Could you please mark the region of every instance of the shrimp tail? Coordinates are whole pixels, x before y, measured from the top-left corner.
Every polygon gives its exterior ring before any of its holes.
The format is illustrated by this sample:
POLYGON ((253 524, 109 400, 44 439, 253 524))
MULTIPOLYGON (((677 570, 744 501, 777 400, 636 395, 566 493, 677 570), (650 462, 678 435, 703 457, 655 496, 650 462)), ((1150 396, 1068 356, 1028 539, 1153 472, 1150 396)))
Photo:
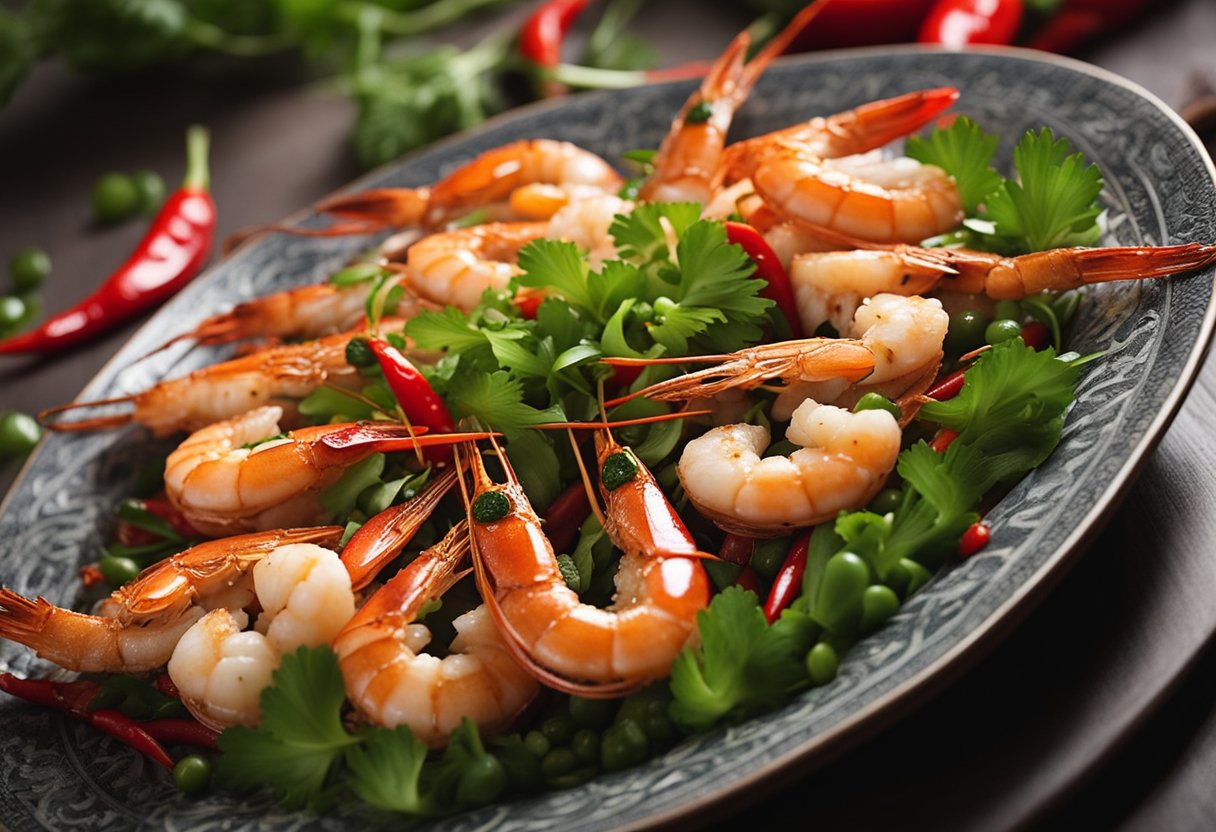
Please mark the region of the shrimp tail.
POLYGON ((451 468, 443 472, 416 497, 400 505, 391 507, 368 520, 351 538, 342 551, 341 560, 351 577, 353 589, 358 590, 369 584, 379 570, 406 546, 455 483, 457 475, 455 469, 451 468))
POLYGON ((945 86, 911 92, 907 94, 862 105, 855 110, 857 122, 864 125, 865 142, 856 149, 858 153, 881 147, 894 140, 908 135, 954 104, 961 95, 957 88, 945 86))
POLYGON ((1095 283, 1118 280, 1167 277, 1178 273, 1196 270, 1216 263, 1216 245, 1195 243, 1181 245, 1139 248, 1134 247, 1096 248, 1075 250, 1075 261, 1081 280, 1085 283, 1095 283))
POLYGON ((400 227, 417 225, 423 222, 430 202, 430 190, 426 188, 380 188, 329 198, 315 205, 317 211, 346 219, 378 224, 382 227, 400 227))
POLYGON ((46 623, 57 608, 40 595, 37 599, 28 599, 7 588, 0 588, 0 638, 20 643, 37 649, 41 634, 46 630, 46 623))
POLYGON ((136 399, 133 395, 83 402, 73 402, 45 409, 37 414, 39 423, 50 430, 58 432, 81 432, 114 428, 128 424, 134 419, 134 412, 129 412, 69 422, 55 422, 51 419, 59 414, 78 409, 128 403, 136 399))

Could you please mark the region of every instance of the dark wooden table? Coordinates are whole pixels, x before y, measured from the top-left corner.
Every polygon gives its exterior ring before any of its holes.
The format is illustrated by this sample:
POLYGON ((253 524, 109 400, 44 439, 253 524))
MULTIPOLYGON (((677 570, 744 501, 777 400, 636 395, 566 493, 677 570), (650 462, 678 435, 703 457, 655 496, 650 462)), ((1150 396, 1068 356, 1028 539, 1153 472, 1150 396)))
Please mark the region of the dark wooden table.
MULTIPOLYGON (((1174 423, 1110 526, 1076 568, 1016 632, 949 690, 902 722, 810 776, 803 776, 745 811, 748 823, 788 824, 791 817, 820 828, 1046 828, 1207 829, 1216 827, 1216 696, 1216 652, 1210 645, 1216 625, 1216 442, 1216 367, 1209 362, 1174 423)), ((171 183, 181 176, 185 125, 204 122, 213 132, 213 186, 221 214, 220 234, 289 214, 357 175, 346 141, 352 105, 317 86, 304 86, 289 67, 269 63, 254 79, 220 63, 200 74, 165 72, 152 78, 82 81, 54 63, 40 66, 0 120, 0 259, 28 243, 51 251, 55 269, 45 292, 50 310, 67 306, 122 260, 143 232, 138 222, 107 231, 89 228, 87 194, 91 181, 107 170, 157 169, 171 183)), ((1181 0, 1086 55, 1089 60, 1141 83, 1177 109, 1216 89, 1216 2, 1181 0)), ((54 359, 0 361, 0 407, 35 411, 70 399, 134 330, 138 321, 75 353, 54 359)), ((649 7, 637 29, 653 38, 668 64, 711 56, 746 20, 746 14, 681 0, 649 7)), ((0 493, 7 489, 16 472, 12 464, 0 469, 0 493)), ((488 19, 461 36, 467 42, 498 21, 488 19)))

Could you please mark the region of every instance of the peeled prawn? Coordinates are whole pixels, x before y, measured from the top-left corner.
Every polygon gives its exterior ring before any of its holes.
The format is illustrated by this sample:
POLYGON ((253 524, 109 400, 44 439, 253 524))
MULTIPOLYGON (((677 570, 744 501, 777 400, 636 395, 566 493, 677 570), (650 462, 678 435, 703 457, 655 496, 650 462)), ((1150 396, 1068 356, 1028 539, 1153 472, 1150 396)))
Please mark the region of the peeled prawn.
POLYGON ((471 717, 484 732, 504 727, 532 701, 540 686, 515 662, 483 605, 458 617, 453 623, 457 631, 448 655, 441 658, 421 652, 431 640, 430 630, 415 619, 425 603, 441 596, 459 577, 455 571, 469 551, 469 528, 463 521, 451 530, 441 542, 425 551, 376 592, 332 641, 351 700, 362 715, 378 724, 388 726, 408 725, 415 735, 430 745, 442 745, 464 717, 471 717))
POLYGON ((153 565, 115 592, 100 607, 101 615, 88 615, 57 607, 44 598, 27 599, 7 589, 0 589, 0 637, 30 646, 38 655, 68 669, 86 672, 142 672, 163 666, 169 659, 180 637, 208 610, 219 608, 241 609, 255 598, 250 569, 276 548, 291 543, 336 544, 343 530, 333 526, 308 529, 277 530, 205 542, 153 565))
POLYGON ((757 193, 769 208, 781 215, 867 241, 882 243, 913 243, 955 228, 964 217, 956 182, 941 168, 908 158, 886 160, 876 153, 825 160, 790 149, 769 154, 757 167, 752 178, 757 193))
POLYGON ((252 567, 254 592, 261 610, 253 631, 244 631, 248 618, 242 610, 222 608, 210 612, 187 630, 175 647, 167 666, 169 676, 182 694, 182 703, 203 723, 218 730, 234 724, 255 725, 260 721, 258 698, 282 656, 302 646, 313 647, 328 644, 354 614, 355 602, 350 579, 335 552, 314 544, 298 543, 277 547, 252 567))
POLYGON ((169 500, 196 529, 208 534, 221 535, 243 530, 300 525, 325 515, 318 499, 319 492, 335 482, 346 468, 378 452, 399 451, 460 441, 462 434, 417 436, 418 430, 400 424, 364 423, 303 428, 280 437, 281 407, 262 407, 233 418, 210 425, 192 434, 167 458, 164 485, 169 500))
MULTIPOLYGON (((607 507, 605 528, 624 551, 615 579, 616 592, 612 606, 605 610, 582 602, 565 582, 539 520, 509 466, 507 484, 493 484, 473 452, 474 489, 468 508, 475 574, 487 608, 518 661, 546 685, 587 697, 620 696, 668 673, 675 657, 695 631, 695 614, 708 603, 709 581, 698 559, 697 548, 650 474, 631 453, 636 475, 613 490, 600 483, 607 507)), ((628 452, 613 443, 601 441, 597 456, 600 466, 614 453, 628 452)))
POLYGON ((773 537, 833 519, 839 511, 860 509, 880 490, 897 460, 902 435, 896 419, 884 410, 866 410, 857 413, 805 399, 794 412, 785 438, 802 447, 788 456, 761 456, 770 443, 769 429, 760 425, 738 424, 714 428, 687 444, 676 467, 685 492, 698 511, 725 531, 756 537, 773 537))

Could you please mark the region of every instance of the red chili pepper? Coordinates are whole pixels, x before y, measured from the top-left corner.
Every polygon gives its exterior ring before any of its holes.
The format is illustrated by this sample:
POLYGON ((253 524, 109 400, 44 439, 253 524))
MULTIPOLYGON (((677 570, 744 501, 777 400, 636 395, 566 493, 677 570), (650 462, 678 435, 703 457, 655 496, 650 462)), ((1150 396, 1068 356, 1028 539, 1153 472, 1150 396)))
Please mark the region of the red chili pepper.
POLYGON ((938 43, 953 49, 960 49, 970 44, 1008 44, 1013 42, 1019 30, 1023 14, 1023 0, 939 0, 922 24, 918 39, 922 43, 938 43))
POLYGON ((163 743, 192 745, 212 749, 217 749, 218 732, 192 719, 180 719, 164 718, 139 723, 139 727, 157 741, 163 743))
POLYGON ((618 389, 627 387, 635 381, 641 374, 644 366, 634 366, 618 365, 613 367, 613 374, 608 381, 608 386, 614 388, 618 389))
MULTIPOLYGON (((383 340, 371 339, 369 345, 405 415, 411 424, 428 428, 433 433, 455 433, 455 425, 447 406, 413 364, 400 351, 383 340)), ((424 456, 433 463, 442 464, 452 460, 452 448, 448 446, 435 446, 423 449, 424 456)))
POLYGON ((1040 351, 1051 345, 1051 333, 1047 326, 1041 322, 1037 321, 1032 321, 1027 323, 1022 327, 1021 334, 1021 338, 1026 345, 1032 347, 1035 351, 1040 351))
POLYGON ((761 587, 758 575, 750 565, 746 565, 742 569, 736 579, 735 585, 755 593, 759 596, 761 592, 761 587))
MULTIPOLYGON (((546 0, 526 20, 520 30, 519 41, 520 54, 544 68, 554 68, 560 63, 563 41, 577 17, 589 4, 590 0, 546 0)), ((542 86, 543 94, 547 97, 562 93, 565 87, 561 84, 547 80, 542 86)))
MULTIPOLYGON (((150 499, 133 499, 128 501, 143 510, 166 521, 178 534, 187 539, 203 537, 175 507, 166 500, 150 499)), ((138 527, 122 519, 115 529, 115 538, 119 543, 129 546, 139 546, 161 541, 160 537, 154 533, 138 527)))
POLYGON ((832 0, 816 18, 815 25, 807 28, 795 39, 792 51, 823 48, 831 48, 909 42, 915 39, 919 26, 935 0, 832 0))
POLYGON ((964 533, 959 543, 958 554, 964 558, 970 557, 980 551, 987 546, 991 538, 990 528, 984 522, 978 522, 971 525, 964 533))
POLYGON ((939 453, 944 453, 952 442, 957 438, 959 432, 950 428, 942 427, 937 432, 929 444, 932 449, 939 453))
POLYGON ((173 761, 157 740, 140 727, 135 721, 118 711, 107 709, 89 711, 88 706, 100 689, 100 685, 91 681, 63 682, 35 679, 21 679, 4 672, 0 677, 0 690, 38 704, 64 712, 91 725, 150 757, 171 771, 174 766, 173 761))
POLYGON ((541 293, 532 291, 518 291, 512 300, 517 309, 521 318, 528 320, 535 320, 539 307, 545 298, 541 293))
POLYGON ((764 613, 768 623, 772 624, 796 597, 802 586, 802 580, 806 565, 811 532, 807 531, 796 539, 773 581, 764 609, 764 613))
POLYGON ((792 338, 799 339, 804 337, 790 280, 778 257, 757 229, 744 223, 726 221, 727 239, 732 243, 740 245, 756 264, 755 276, 767 280, 767 286, 759 293, 764 297, 773 300, 785 317, 790 327, 792 338))
POLYGON ((746 567, 749 565, 754 548, 755 538, 732 533, 728 533, 719 549, 718 556, 720 560, 746 567))
POLYGON ((958 370, 947 377, 926 392, 926 397, 939 401, 943 401, 951 399, 958 395, 965 383, 965 370, 958 370))
POLYGON ((158 692, 167 697, 180 700, 180 692, 168 673, 162 673, 155 680, 154 685, 158 692))
POLYGON ((1060 53, 1072 53, 1103 34, 1127 24, 1151 6, 1148 0, 1067 0, 1062 9, 1036 30, 1025 44, 1031 48, 1060 53))
POLYGON ((544 513, 543 522, 545 532, 555 552, 568 552, 578 539, 580 527, 592 511, 586 489, 581 481, 570 486, 559 495, 544 513))
POLYGON ((35 329, 0 341, 0 354, 52 352, 70 348, 118 325, 167 299, 188 283, 200 270, 210 251, 216 218, 214 203, 208 191, 207 149, 208 137, 204 128, 192 127, 187 134, 187 174, 181 188, 168 198, 135 251, 96 291, 72 308, 51 317, 35 329))
POLYGON ((89 588, 105 581, 105 577, 101 571, 98 564, 94 563, 80 568, 79 572, 81 581, 85 588, 89 588))

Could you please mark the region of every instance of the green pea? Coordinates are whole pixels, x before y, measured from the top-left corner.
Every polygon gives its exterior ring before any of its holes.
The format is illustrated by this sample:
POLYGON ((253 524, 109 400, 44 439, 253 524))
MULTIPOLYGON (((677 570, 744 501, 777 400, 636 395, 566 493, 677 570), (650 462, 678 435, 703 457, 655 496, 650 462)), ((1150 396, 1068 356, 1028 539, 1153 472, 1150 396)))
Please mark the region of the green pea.
POLYGON ((946 351, 953 354, 961 354, 969 352, 984 345, 986 329, 992 320, 982 313, 974 310, 964 310, 950 316, 948 333, 946 339, 946 351))
POLYGON ((602 466, 601 477, 604 487, 611 491, 636 478, 638 474, 638 465, 630 452, 622 451, 609 455, 602 466))
POLYGON ((14 295, 0 296, 0 332, 15 328, 26 315, 26 305, 22 299, 14 295))
POLYGON ((889 488, 882 491, 877 495, 869 506, 869 510, 875 513, 882 515, 894 512, 902 505, 903 495, 901 489, 889 488))
POLYGON ((202 793, 208 789, 211 778, 211 764, 206 758, 198 755, 188 755, 179 760, 173 770, 173 780, 178 789, 186 794, 191 795, 202 793))
POLYGON ((584 764, 598 764, 600 757, 601 736, 599 732, 590 728, 583 728, 576 733, 571 742, 571 749, 577 759, 584 764))
POLYGON ((551 743, 545 735, 537 730, 531 730, 524 737, 523 742, 525 749, 535 757, 540 759, 546 756, 551 749, 551 743))
POLYGON ((377 359, 370 346, 368 339, 359 337, 350 339, 345 349, 345 361, 352 366, 360 368, 373 366, 377 363, 377 359))
POLYGON ((1018 321, 1011 319, 998 319, 989 324, 985 331, 985 338, 988 343, 993 345, 1007 341, 1020 336, 1022 327, 1018 321))
POLYGON ((879 393, 874 392, 870 392, 863 395, 853 407, 853 412, 857 413, 868 410, 882 410, 889 413, 898 420, 901 414, 901 410, 898 405, 879 393))
POLYGON ((558 714, 545 719, 540 728, 541 733, 548 739, 553 746, 563 746, 569 744, 577 730, 577 725, 571 716, 562 714, 558 714))
POLYGON ((457 802, 463 805, 484 805, 493 802, 504 793, 507 783, 507 775, 501 763, 492 755, 486 754, 468 765, 461 775, 456 792, 457 802))
POLYGON ((1020 303, 1012 300, 1002 300, 995 303, 994 316, 994 320, 1012 320, 1020 323, 1024 316, 1020 303))
POLYGON ((633 766, 645 760, 648 752, 648 742, 645 734, 634 720, 622 720, 604 732, 601 744, 601 764, 606 771, 617 771, 633 766))
POLYGON ((15 287, 19 291, 26 291, 37 288, 50 273, 52 264, 50 258, 46 252, 39 248, 30 246, 21 250, 11 257, 8 264, 9 272, 15 287))
POLYGON ((609 699, 590 699, 579 697, 571 697, 568 704, 568 708, 570 715, 579 726, 591 728, 600 728, 609 724, 615 715, 618 707, 617 701, 609 699))
POLYGON ((780 538, 772 540, 758 541, 754 546, 751 558, 750 564, 754 571, 762 577, 770 580, 777 574, 789 551, 790 543, 788 538, 780 538))
POLYGON ((645 716, 642 727, 648 739, 654 743, 663 744, 670 742, 675 736, 674 727, 667 713, 667 702, 657 702, 653 704, 661 706, 657 709, 651 709, 645 716))
POLYGON ((101 224, 113 223, 133 216, 140 208, 141 200, 139 191, 134 181, 128 176, 118 173, 109 173, 98 179, 93 187, 90 198, 94 219, 101 224))
POLYGON ((839 664, 837 652, 831 645, 825 642, 819 642, 812 647, 808 653, 805 660, 807 672, 812 685, 819 686, 831 682, 837 675, 839 664))
POLYGON ((690 109, 685 117, 685 124, 699 124, 707 122, 712 115, 712 107, 710 102, 705 101, 701 101, 690 109))
POLYGON ((877 584, 867 587, 862 594, 862 627, 867 630, 874 629, 881 625, 897 611, 900 602, 897 594, 890 588, 883 585, 877 584))
POLYGON ((0 459, 13 458, 27 454, 35 446, 42 436, 42 430, 37 421, 27 414, 17 411, 9 411, 0 416, 0 459))
POLYGON ((155 172, 147 169, 134 172, 130 177, 139 196, 139 210, 149 216, 155 216, 164 200, 166 191, 164 180, 155 172))
POLYGON ((510 499, 500 491, 487 491, 479 496, 473 503, 473 516, 478 522, 487 523, 499 520, 506 516, 511 510, 510 499))
POLYGON ((578 765, 578 759, 570 748, 553 748, 541 761, 542 771, 546 779, 558 777, 574 770, 578 765))
POLYGON ((112 586, 120 586, 134 579, 141 571, 139 565, 132 558, 107 555, 101 558, 98 564, 100 570, 108 583, 112 586))
POLYGON ((864 560, 854 553, 845 551, 832 556, 825 566, 818 597, 822 622, 833 632, 848 634, 856 630, 862 613, 861 600, 862 595, 871 582, 870 570, 864 560))

